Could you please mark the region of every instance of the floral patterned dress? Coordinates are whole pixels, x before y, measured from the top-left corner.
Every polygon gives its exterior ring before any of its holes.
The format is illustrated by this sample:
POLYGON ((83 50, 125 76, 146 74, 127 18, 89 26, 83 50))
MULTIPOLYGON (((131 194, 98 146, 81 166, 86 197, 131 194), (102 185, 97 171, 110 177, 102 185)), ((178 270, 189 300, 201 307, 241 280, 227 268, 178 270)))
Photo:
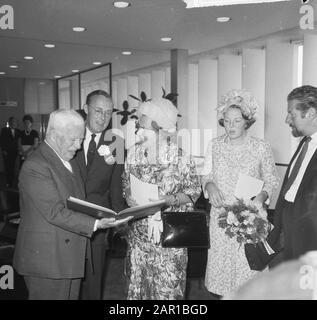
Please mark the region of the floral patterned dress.
MULTIPOLYGON (((226 204, 231 204, 235 202, 234 192, 236 184, 240 172, 264 181, 263 190, 267 192, 270 200, 272 194, 277 187, 279 181, 271 149, 268 143, 264 141, 248 135, 244 144, 240 145, 233 145, 229 144, 227 135, 223 135, 210 141, 208 147, 206 155, 204 169, 210 173, 202 177, 203 189, 208 181, 213 181, 224 194, 226 204)), ((230 238, 225 234, 225 230, 218 226, 218 216, 221 210, 220 208, 211 207, 210 216, 210 248, 208 251, 208 258, 205 279, 205 285, 210 292, 220 295, 225 295, 236 289, 245 282, 254 276, 257 272, 250 269, 244 251, 244 245, 240 246, 236 240, 230 238)))
MULTIPOLYGON (((146 218, 132 222, 128 235, 128 241, 129 245, 128 254, 128 274, 129 278, 128 295, 128 300, 170 300, 183 299, 185 291, 186 282, 187 250, 182 248, 162 248, 161 244, 156 245, 148 240, 148 219, 146 218)), ((194 202, 198 199, 201 191, 200 182, 196 172, 194 162, 173 144, 160 147, 157 164, 150 164, 146 155, 145 149, 141 145, 137 145, 129 150, 124 172, 123 179, 124 190, 129 189, 129 181, 130 173, 145 182, 158 185, 160 195, 169 195, 177 193, 184 193, 190 196, 194 202)), ((179 207, 169 207, 165 211, 193 211, 193 204, 187 204, 179 207)))

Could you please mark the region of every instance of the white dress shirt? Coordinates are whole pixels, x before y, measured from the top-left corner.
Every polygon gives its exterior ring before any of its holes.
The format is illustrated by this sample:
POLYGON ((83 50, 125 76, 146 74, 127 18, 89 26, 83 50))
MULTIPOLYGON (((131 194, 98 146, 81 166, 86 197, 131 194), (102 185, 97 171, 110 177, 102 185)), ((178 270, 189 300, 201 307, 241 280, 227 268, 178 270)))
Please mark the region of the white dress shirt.
MULTIPOLYGON (((92 133, 86 125, 86 129, 85 138, 83 144, 84 151, 85 157, 85 161, 87 165, 87 155, 89 144, 91 140, 91 137, 92 133)), ((97 147, 102 133, 102 132, 98 133, 94 133, 96 134, 95 139, 96 145, 97 147)))
MULTIPOLYGON (((311 140, 308 144, 308 147, 307 152, 295 180, 285 195, 285 199, 289 202, 294 202, 297 193, 302 180, 308 165, 313 155, 317 148, 317 132, 316 132, 311 136, 311 140)), ((300 151, 297 156, 292 163, 289 173, 290 174, 298 157, 300 153, 300 151)))

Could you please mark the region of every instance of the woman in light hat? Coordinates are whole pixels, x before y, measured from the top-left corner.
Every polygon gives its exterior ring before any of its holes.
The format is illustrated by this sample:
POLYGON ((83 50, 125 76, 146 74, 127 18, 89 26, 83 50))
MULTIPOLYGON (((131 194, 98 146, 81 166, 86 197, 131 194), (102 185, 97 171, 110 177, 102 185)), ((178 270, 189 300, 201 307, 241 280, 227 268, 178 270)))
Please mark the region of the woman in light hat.
POLYGON ((257 271, 251 270, 245 255, 244 246, 239 244, 235 238, 230 238, 218 224, 218 217, 224 206, 236 203, 235 189, 240 173, 262 180, 264 184, 260 193, 253 199, 261 206, 268 203, 279 182, 270 145, 263 140, 251 136, 247 131, 255 121, 255 115, 258 108, 257 103, 250 93, 244 90, 232 90, 223 97, 217 108, 218 123, 225 128, 225 134, 213 139, 209 143, 205 159, 204 170, 205 174, 202 178, 202 185, 205 196, 211 202, 210 221, 210 248, 208 252, 208 258, 205 282, 207 288, 211 293, 222 296, 235 289, 255 275, 257 271))
MULTIPOLYGON (((176 134, 177 109, 169 100, 161 98, 146 102, 141 104, 139 110, 139 128, 138 135, 141 141, 129 149, 125 169, 123 184, 127 203, 131 206, 137 205, 130 195, 130 174, 141 180, 158 186, 159 197, 166 200, 167 211, 177 211, 181 212, 193 210, 193 204, 198 199, 201 190, 199 180, 196 174, 194 162, 179 149, 175 143, 171 142, 170 136, 176 134)), ((129 240, 128 261, 129 284, 128 291, 128 300, 168 300, 183 299, 186 285, 187 249, 165 248, 161 246, 160 236, 162 229, 162 223, 160 213, 132 223, 128 236, 129 240)))

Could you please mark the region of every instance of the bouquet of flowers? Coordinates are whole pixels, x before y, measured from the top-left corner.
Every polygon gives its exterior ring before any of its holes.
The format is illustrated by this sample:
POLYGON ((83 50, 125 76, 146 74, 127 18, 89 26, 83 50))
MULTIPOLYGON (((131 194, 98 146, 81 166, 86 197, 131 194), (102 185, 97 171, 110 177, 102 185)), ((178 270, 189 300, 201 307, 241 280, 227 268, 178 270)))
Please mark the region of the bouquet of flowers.
POLYGON ((240 244, 250 243, 255 244, 262 241, 264 242, 268 234, 269 228, 269 223, 267 219, 267 214, 265 210, 260 205, 255 202, 250 201, 249 203, 245 203, 244 200, 238 199, 237 203, 231 205, 225 206, 223 212, 221 212, 218 219, 218 223, 221 228, 225 229, 225 234, 232 238, 236 238, 237 242, 240 244))

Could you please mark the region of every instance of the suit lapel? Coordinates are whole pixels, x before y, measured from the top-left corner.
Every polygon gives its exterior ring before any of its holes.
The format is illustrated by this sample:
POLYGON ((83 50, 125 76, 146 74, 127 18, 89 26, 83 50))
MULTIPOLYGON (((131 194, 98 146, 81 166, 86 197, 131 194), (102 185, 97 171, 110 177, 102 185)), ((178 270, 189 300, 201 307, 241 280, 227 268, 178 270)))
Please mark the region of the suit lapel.
POLYGON ((312 172, 317 169, 317 148, 309 162, 304 174, 301 182, 298 189, 296 197, 299 195, 305 186, 307 182, 309 182, 310 179, 312 175, 312 172))
POLYGON ((304 137, 300 142, 293 156, 292 157, 287 169, 286 173, 285 173, 282 185, 276 205, 276 209, 277 211, 279 210, 279 206, 281 205, 284 199, 283 195, 284 193, 283 191, 286 183, 288 179, 289 174, 292 164, 296 158, 301 149, 302 146, 304 142, 304 137))
POLYGON ((87 176, 87 170, 85 156, 83 146, 77 153, 73 161, 71 162, 76 162, 80 171, 81 176, 84 182, 86 180, 87 176))

